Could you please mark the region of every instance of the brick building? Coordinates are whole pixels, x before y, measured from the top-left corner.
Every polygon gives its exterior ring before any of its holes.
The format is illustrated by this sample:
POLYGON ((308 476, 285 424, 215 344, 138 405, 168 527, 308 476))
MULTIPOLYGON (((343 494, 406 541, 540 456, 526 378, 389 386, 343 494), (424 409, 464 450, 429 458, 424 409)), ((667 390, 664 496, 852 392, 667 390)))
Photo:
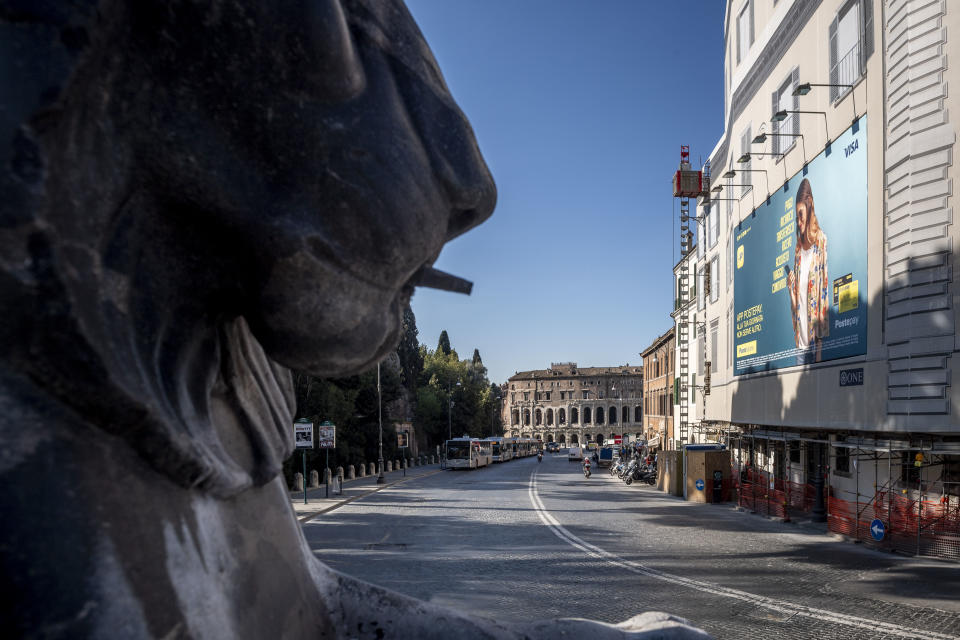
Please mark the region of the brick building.
POLYGON ((673 449, 674 436, 673 425, 673 399, 675 348, 675 331, 672 326, 667 332, 655 339, 649 347, 642 352, 644 373, 643 416, 642 431, 651 448, 673 449))

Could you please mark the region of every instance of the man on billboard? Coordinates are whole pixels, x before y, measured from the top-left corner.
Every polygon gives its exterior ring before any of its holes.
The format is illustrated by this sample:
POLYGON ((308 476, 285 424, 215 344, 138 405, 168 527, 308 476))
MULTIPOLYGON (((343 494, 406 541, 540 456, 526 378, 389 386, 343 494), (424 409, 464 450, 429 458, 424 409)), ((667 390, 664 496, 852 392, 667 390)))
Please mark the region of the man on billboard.
POLYGON ((794 269, 788 274, 787 284, 790 300, 795 342, 797 347, 802 350, 797 357, 797 364, 820 362, 822 358, 822 341, 830 332, 829 314, 830 304, 830 292, 827 259, 827 239, 817 220, 809 179, 803 179, 796 193, 795 201, 797 241, 795 247, 794 269))

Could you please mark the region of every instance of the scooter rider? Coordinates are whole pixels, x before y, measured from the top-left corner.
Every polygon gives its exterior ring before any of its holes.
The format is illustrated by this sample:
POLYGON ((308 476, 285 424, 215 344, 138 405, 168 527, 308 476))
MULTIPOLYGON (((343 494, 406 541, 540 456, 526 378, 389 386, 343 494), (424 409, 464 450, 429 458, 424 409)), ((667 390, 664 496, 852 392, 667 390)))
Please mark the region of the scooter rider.
POLYGON ((583 470, 585 477, 590 477, 591 473, 591 463, 589 457, 585 457, 583 464, 583 470))
POLYGON ((543 452, 541 451, 539 452, 538 453, 538 463, 541 462, 542 462, 543 456, 543 452))

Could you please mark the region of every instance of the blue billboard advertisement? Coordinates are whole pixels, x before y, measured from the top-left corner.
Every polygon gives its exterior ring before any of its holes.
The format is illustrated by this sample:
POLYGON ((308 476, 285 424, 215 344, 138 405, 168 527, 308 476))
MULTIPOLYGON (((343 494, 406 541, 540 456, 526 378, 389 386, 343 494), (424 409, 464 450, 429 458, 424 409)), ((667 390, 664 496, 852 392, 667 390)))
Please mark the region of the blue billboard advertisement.
POLYGON ((734 228, 735 253, 734 288, 734 375, 808 364, 867 353, 867 116, 862 117, 775 193, 734 228))

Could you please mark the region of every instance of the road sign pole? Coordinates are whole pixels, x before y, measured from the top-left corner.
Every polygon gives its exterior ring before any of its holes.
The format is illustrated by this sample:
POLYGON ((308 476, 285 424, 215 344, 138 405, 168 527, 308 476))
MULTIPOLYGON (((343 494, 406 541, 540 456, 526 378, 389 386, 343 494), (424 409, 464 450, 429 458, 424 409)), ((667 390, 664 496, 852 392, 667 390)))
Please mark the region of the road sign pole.
POLYGON ((330 476, 329 469, 329 448, 327 448, 326 451, 325 474, 324 474, 326 489, 326 497, 329 498, 329 480, 330 476))
POLYGON ((303 479, 304 501, 304 505, 308 504, 307 501, 307 493, 306 458, 306 449, 303 449, 303 453, 302 457, 303 463, 303 479))

